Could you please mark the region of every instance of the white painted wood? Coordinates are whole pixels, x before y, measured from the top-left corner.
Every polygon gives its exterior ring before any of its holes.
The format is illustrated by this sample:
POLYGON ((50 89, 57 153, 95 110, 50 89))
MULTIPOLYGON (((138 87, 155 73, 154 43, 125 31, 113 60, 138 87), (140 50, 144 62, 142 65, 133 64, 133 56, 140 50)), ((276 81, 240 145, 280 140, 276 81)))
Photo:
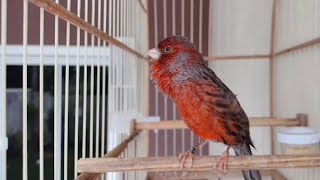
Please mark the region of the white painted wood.
MULTIPOLYGON (((222 55, 233 55, 268 54, 270 46, 270 35, 272 7, 272 1, 267 0, 259 1, 250 0, 240 1, 225 0, 227 1, 212 0, 210 4, 209 45, 209 56, 222 55)), ((256 60, 245 60, 215 61, 209 62, 209 66, 213 69, 218 76, 237 96, 240 103, 249 117, 259 117, 270 116, 270 95, 269 72, 269 63, 268 59, 256 61, 256 60)), ((250 129, 252 138, 257 149, 252 151, 255 154, 270 154, 270 127, 256 127, 250 129)), ((210 143, 209 148, 210 154, 219 155, 226 150, 226 146, 222 144, 210 143)))
POLYGON ((268 0, 262 0, 258 1, 254 0, 243 0, 239 1, 227 0, 212 0, 210 3, 210 27, 209 31, 210 35, 210 39, 209 43, 212 48, 210 49, 211 55, 237 55, 260 54, 268 54, 270 46, 270 35, 272 11, 272 1, 268 0))
MULTIPOLYGON (((320 131, 320 126, 319 122, 320 116, 320 69, 320 46, 315 44, 315 46, 282 55, 276 58, 275 98, 276 98, 275 104, 276 116, 281 117, 295 116, 296 113, 307 113, 309 118, 309 126, 314 129, 320 131)), ((278 50, 281 50, 310 40, 320 36, 320 2, 317 0, 307 0, 303 1, 295 0, 281 0, 279 3, 279 8, 278 10, 279 18, 277 26, 277 42, 276 46, 278 50)), ((297 180, 303 179, 314 180, 320 179, 320 173, 319 168, 312 168, 308 169, 282 170, 282 172, 288 179, 297 180)))
MULTIPOLYGON (((75 125, 75 136, 74 140, 75 144, 74 151, 74 178, 76 178, 78 174, 77 171, 78 152, 79 146, 79 103, 80 79, 80 69, 79 65, 80 45, 80 29, 78 26, 77 31, 77 53, 76 64, 77 62, 76 69, 76 89, 75 94, 76 98, 75 103, 75 117, 74 121, 75 125)), ((78 0, 77 5, 77 14, 80 18, 81 8, 81 2, 82 1, 78 0)), ((69 55, 69 61, 70 59, 70 53, 69 55)), ((70 46, 69 48, 69 53, 70 51, 70 46)))
POLYGON ((27 56, 28 38, 28 2, 29 1, 25 0, 23 2, 23 53, 23 64, 22 62, 23 68, 23 73, 22 77, 23 81, 23 119, 22 118, 23 124, 23 140, 22 147, 23 145, 22 154, 22 178, 23 180, 27 180, 28 178, 28 138, 28 134, 27 132, 28 128, 27 122, 28 124, 27 109, 27 100, 28 102, 27 93, 27 64, 28 60, 27 56))
POLYGON ((44 34, 44 9, 42 8, 40 8, 40 57, 39 78, 39 92, 40 90, 39 97, 39 107, 40 105, 39 114, 39 122, 40 120, 39 127, 39 157, 40 155, 39 162, 39 179, 42 180, 44 179, 44 73, 43 58, 43 54, 44 34))
MULTIPOLYGON (((7 48, 7 65, 22 65, 22 55, 23 57, 22 51, 23 47, 20 45, 7 45, 6 50, 7 48)), ((30 45, 27 50, 28 58, 28 65, 39 65, 40 61, 40 46, 36 45, 30 45)), ((53 66, 55 63, 55 46, 47 45, 43 46, 44 65, 48 65, 53 66)), ((79 65, 82 66, 85 64, 85 59, 87 58, 92 59, 90 58, 97 59, 98 57, 98 47, 93 47, 93 54, 87 54, 86 56, 87 51, 85 46, 80 46, 79 49, 80 52, 79 57, 79 65)), ((77 61, 77 51, 78 51, 76 46, 69 46, 69 64, 76 67, 77 61)), ((67 52, 66 46, 62 45, 59 45, 57 50, 59 53, 57 58, 65 59, 67 52)), ((106 60, 100 63, 100 65, 104 65, 108 66, 109 64, 110 51, 109 47, 106 47, 106 56, 107 54, 106 60)), ((66 61, 60 61, 56 62, 60 65, 66 65, 66 61)), ((94 65, 96 65, 99 63, 97 61, 93 61, 94 65)), ((101 53, 100 58, 105 58, 101 53)))
POLYGON ((1 3, 1 52, 0 73, 0 81, 3 83, 0 83, 0 180, 6 180, 7 178, 7 147, 8 143, 7 136, 7 115, 6 110, 7 112, 6 101, 7 98, 6 93, 6 77, 7 79, 6 72, 6 54, 7 48, 6 50, 7 44, 7 0, 2 0, 1 3))
POLYGON ((278 16, 277 31, 276 30, 277 37, 276 48, 277 46, 277 51, 311 40, 320 36, 320 22, 319 24, 320 15, 319 11, 320 7, 320 0, 306 0, 302 1, 298 0, 279 0, 278 16))

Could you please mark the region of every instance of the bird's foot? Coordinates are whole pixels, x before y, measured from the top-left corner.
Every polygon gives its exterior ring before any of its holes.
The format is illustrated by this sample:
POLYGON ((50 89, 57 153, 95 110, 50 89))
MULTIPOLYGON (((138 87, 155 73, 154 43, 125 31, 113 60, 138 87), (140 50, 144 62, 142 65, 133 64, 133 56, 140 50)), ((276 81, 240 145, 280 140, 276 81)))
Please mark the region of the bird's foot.
POLYGON ((186 168, 184 167, 191 168, 192 166, 193 158, 194 150, 191 149, 191 151, 187 151, 184 153, 180 153, 179 156, 179 162, 181 165, 181 169, 186 168), (188 159, 189 161, 188 166, 185 166, 185 164, 187 161, 188 159))
POLYGON ((215 167, 218 171, 219 175, 218 173, 218 180, 221 180, 222 176, 226 174, 227 170, 228 163, 229 159, 229 147, 219 158, 216 164, 216 167, 215 167))

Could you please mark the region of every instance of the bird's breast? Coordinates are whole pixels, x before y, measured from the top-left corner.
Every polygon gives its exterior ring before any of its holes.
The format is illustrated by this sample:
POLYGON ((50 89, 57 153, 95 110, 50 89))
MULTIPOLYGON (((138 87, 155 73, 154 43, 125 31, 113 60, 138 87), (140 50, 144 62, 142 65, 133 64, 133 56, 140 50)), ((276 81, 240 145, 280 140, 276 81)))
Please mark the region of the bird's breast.
POLYGON ((214 110, 206 105, 201 98, 196 97, 192 94, 184 92, 184 90, 181 90, 179 94, 179 98, 176 99, 176 104, 179 112, 187 126, 197 135, 201 138, 205 140, 208 140, 219 141, 220 138, 218 133, 221 128, 221 126, 218 118, 214 116, 213 112, 214 110))

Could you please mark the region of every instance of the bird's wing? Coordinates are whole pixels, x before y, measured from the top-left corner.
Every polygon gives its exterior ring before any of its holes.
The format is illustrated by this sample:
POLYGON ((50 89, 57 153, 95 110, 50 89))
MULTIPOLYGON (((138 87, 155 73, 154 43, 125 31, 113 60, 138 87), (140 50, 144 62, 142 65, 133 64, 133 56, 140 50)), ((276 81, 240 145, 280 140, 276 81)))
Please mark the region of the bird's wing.
POLYGON ((220 117, 225 120, 224 127, 229 131, 231 136, 238 136, 240 142, 245 142, 253 146, 250 136, 249 127, 249 123, 248 118, 235 95, 215 74, 210 68, 206 67, 202 73, 206 82, 207 86, 210 85, 215 87, 214 93, 208 92, 213 90, 209 88, 202 88, 204 92, 209 96, 207 99, 213 98, 214 100, 207 101, 216 109, 215 115, 220 117))

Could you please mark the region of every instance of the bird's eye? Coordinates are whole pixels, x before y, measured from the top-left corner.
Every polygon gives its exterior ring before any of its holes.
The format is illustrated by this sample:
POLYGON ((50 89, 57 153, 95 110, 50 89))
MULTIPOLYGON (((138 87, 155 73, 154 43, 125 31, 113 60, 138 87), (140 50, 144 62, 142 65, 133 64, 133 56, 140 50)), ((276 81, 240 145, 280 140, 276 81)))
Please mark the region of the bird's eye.
POLYGON ((165 47, 165 52, 170 52, 171 51, 171 47, 170 46, 166 46, 168 47, 165 47))

